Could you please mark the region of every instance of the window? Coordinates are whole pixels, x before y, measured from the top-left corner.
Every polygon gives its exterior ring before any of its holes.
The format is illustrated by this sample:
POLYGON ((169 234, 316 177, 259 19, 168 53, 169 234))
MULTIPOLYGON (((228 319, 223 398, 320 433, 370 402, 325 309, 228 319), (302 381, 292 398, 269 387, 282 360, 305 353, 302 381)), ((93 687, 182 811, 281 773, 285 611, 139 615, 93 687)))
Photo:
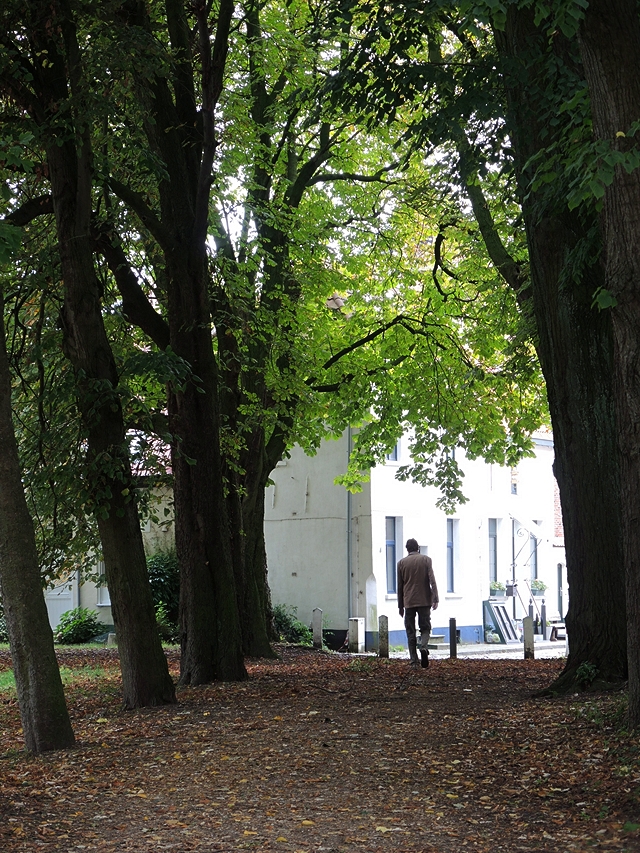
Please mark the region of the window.
POLYGON ((489 567, 490 581, 497 581, 497 519, 491 517, 488 521, 489 554, 489 567))
POLYGON ((387 594, 397 594, 397 575, 396 570, 397 564, 402 548, 402 517, 385 517, 385 539, 386 561, 387 594))
POLYGON ((386 455, 386 460, 389 462, 398 461, 400 457, 400 441, 397 441, 394 446, 392 450, 386 455))
POLYGON ((110 606, 111 604, 109 591, 105 581, 105 565, 103 561, 99 561, 97 565, 97 573, 99 577, 99 580, 96 591, 97 595, 96 599, 98 606, 110 606))
POLYGON ((536 580, 538 577, 538 539, 532 534, 530 534, 530 574, 531 580, 536 580))
POLYGON ((453 519, 447 519, 447 592, 451 593, 455 592, 455 563, 456 559, 455 548, 455 537, 457 521, 453 519))

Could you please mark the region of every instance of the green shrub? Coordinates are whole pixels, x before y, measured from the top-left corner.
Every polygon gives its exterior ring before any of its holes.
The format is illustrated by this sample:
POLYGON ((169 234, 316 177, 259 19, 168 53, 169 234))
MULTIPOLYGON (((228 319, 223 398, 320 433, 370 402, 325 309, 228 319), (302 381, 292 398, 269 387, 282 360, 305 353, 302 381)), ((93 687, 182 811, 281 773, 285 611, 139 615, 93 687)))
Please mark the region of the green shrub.
POLYGON ((6 623, 6 619, 4 615, 0 615, 0 643, 8 643, 9 641, 8 632, 6 623))
POLYGON ((108 626, 98 620, 97 612, 84 608, 76 608, 62 614, 60 621, 55 631, 54 638, 57 643, 68 644, 75 644, 84 643, 105 632, 108 626))
POLYGON ((164 608, 167 620, 175 626, 178 621, 179 595, 179 568, 175 548, 158 552, 147 559, 147 567, 151 589, 153 603, 156 610, 161 604, 164 608))
POLYGON ((166 608, 164 604, 160 603, 155 608, 156 623, 161 640, 166 643, 173 644, 177 643, 179 639, 179 632, 177 624, 170 619, 166 608))
POLYGON ((297 608, 282 604, 273 607, 273 619, 275 631, 281 640, 287 642, 307 646, 313 646, 313 635, 311 629, 296 618, 297 608))
POLYGON ((575 679, 577 683, 581 685, 583 689, 590 687, 597 677, 599 670, 594 664, 589 661, 584 661, 577 667, 575 679))

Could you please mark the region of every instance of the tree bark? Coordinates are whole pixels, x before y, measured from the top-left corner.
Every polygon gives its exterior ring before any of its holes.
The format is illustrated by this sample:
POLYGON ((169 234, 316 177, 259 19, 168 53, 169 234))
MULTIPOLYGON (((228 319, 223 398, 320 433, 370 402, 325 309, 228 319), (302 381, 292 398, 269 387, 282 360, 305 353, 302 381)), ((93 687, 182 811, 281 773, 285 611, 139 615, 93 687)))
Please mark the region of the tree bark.
POLYGON ((270 464, 264 441, 264 430, 256 429, 249 445, 250 453, 246 453, 245 470, 243 481, 243 495, 241 503, 243 545, 243 595, 241 606, 243 633, 243 646, 248 656, 275 657, 270 641, 275 640, 272 624, 271 596, 268 581, 267 557, 264 530, 265 491, 269 475, 275 464, 270 464))
MULTIPOLYGON (((144 125, 149 144, 166 165, 166 177, 159 181, 160 220, 154 234, 165 256, 167 279, 167 308, 170 344, 174 352, 188 363, 193 375, 183 388, 169 390, 169 407, 174 483, 176 546, 180 569, 181 684, 201 684, 215 679, 241 680, 247 677, 243 661, 241 635, 220 444, 219 381, 213 343, 209 290, 207 243, 210 192, 216 144, 214 111, 221 91, 234 4, 228 0, 220 0, 214 38, 208 27, 206 4, 196 4, 201 103, 196 104, 195 64, 191 54, 193 39, 182 2, 167 2, 167 25, 171 46, 179 60, 173 65, 172 90, 166 77, 139 78, 140 91, 147 102, 153 120, 144 125)), ((151 40, 154 36, 145 3, 133 2, 126 10, 126 25, 143 28, 151 40)))
MULTIPOLYGON (((25 498, 11 411, 11 384, 3 323, 0 327, 0 591, 7 623, 22 725, 26 748, 34 753, 73 747, 75 740, 67 708, 44 597, 33 524, 25 498)), ((0 309, 4 305, 0 295, 0 309)))
MULTIPOLYGON (((640 728, 640 368, 640 170, 617 165, 612 183, 606 188, 601 218, 604 244, 605 285, 617 303, 610 309, 614 342, 614 383, 620 459, 620 494, 622 509, 622 533, 627 595, 629 679, 629 728, 640 728)), ((636 3, 625 0, 590 0, 580 31, 581 54, 590 95, 595 139, 609 142, 612 149, 624 155, 638 148, 634 138, 628 136, 634 123, 640 121, 640 20, 636 3)))
POLYGON ((74 126, 72 115, 82 98, 82 76, 74 24, 64 3, 50 5, 33 3, 30 35, 35 71, 35 86, 42 105, 42 118, 64 288, 64 302, 62 314, 65 353, 74 367, 79 410, 87 433, 87 483, 93 510, 97 517, 120 654, 124 706, 129 708, 175 702, 175 692, 156 626, 126 442, 123 415, 118 390, 118 373, 102 319, 99 286, 93 264, 93 245, 90 232, 91 210, 91 148, 86 115, 79 117, 83 130, 74 126), (68 119, 59 126, 52 122, 61 111, 68 119), (68 85, 76 101, 76 107, 70 106, 68 85))
MULTIPOLYGON (((230 534, 223 483, 217 410, 217 374, 211 340, 210 319, 201 316, 201 323, 193 324, 193 318, 198 316, 194 306, 192 310, 169 310, 173 350, 187 360, 195 375, 203 381, 201 387, 192 380, 181 392, 170 394, 170 431, 177 439, 172 446, 174 485, 176 546, 180 569, 181 683, 194 685, 216 680, 241 680, 247 677, 242 655, 241 632, 231 551, 230 534)), ((179 290, 179 279, 171 275, 171 290, 179 290)), ((193 292, 201 295, 202 285, 193 292)), ((184 291, 188 282, 182 279, 184 291)))
MULTIPOLYGON (((587 661, 598 668, 598 685, 622 683, 627 675, 626 621, 619 480, 614 392, 612 381, 613 341, 610 315, 592 308, 594 294, 604 281, 601 263, 585 261, 577 271, 579 250, 588 248, 594 223, 585 212, 569 211, 562 201, 553 202, 531 188, 527 160, 551 143, 544 93, 549 82, 543 75, 548 36, 535 26, 531 10, 510 8, 505 32, 495 34, 501 56, 509 104, 508 117, 530 254, 532 299, 537 333, 537 348, 546 383, 554 436, 555 470, 561 497, 570 600, 566 620, 571 649, 563 672, 549 690, 574 690, 579 666, 587 661)), ((567 59, 561 38, 554 39, 558 61, 567 59)))

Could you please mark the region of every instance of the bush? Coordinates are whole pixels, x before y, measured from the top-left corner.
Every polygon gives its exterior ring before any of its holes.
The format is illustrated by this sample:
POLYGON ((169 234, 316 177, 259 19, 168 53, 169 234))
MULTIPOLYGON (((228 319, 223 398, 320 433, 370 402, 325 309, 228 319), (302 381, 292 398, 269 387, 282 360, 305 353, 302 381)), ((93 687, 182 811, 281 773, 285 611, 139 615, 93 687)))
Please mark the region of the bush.
POLYGON ((107 630, 108 626, 98 620, 97 612, 84 608, 76 608, 62 614, 60 621, 55 631, 54 638, 57 643, 68 644, 76 644, 88 642, 107 630))
POLYGON ((0 643, 8 643, 9 641, 8 632, 6 623, 6 619, 4 615, 0 615, 0 643))
POLYGON ((156 623, 161 640, 166 643, 173 644, 177 643, 179 639, 179 632, 177 624, 170 619, 166 608, 164 604, 160 603, 155 608, 156 623))
POLYGON ((179 596, 179 570, 177 557, 175 549, 158 552, 147 559, 147 565, 154 609, 163 606, 167 620, 175 626, 178 620, 179 596))
POLYGON ((273 607, 273 619, 275 631, 281 640, 287 642, 307 646, 313 646, 313 635, 311 629, 296 618, 297 608, 290 606, 280 604, 273 607))

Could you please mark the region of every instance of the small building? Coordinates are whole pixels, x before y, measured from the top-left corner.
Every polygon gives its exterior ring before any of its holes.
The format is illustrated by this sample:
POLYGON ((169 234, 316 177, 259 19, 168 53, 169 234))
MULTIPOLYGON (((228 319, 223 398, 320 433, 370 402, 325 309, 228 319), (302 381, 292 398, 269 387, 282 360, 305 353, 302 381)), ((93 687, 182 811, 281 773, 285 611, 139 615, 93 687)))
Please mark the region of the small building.
MULTIPOLYGON (((55 630, 63 613, 69 610, 81 607, 96 611, 98 620, 109 627, 113 626, 113 618, 111 610, 111 602, 107 585, 99 579, 104 577, 105 571, 104 562, 96 560, 95 579, 86 578, 82 579, 79 571, 72 573, 61 579, 51 588, 45 589, 45 597, 50 625, 55 630)), ((172 516, 159 523, 154 523, 149 519, 141 526, 145 550, 148 555, 174 547, 174 532, 172 516)), ((159 493, 159 504, 162 511, 165 506, 171 508, 171 496, 164 490, 159 493)))
POLYGON ((566 572, 558 496, 553 470, 553 441, 550 433, 535 435, 535 456, 523 459, 515 469, 455 456, 465 475, 462 489, 468 500, 450 516, 436 506, 438 490, 395 478, 399 466, 408 462, 407 442, 401 439, 384 464, 375 467, 360 493, 351 494, 333 481, 346 470, 350 437, 346 431, 340 439, 324 441, 315 457, 307 457, 299 446, 274 469, 266 496, 265 531, 272 602, 296 607, 297 618, 310 625, 314 608, 321 608, 325 627, 343 637, 351 617, 364 617, 367 649, 376 647, 379 615, 388 616, 390 645, 406 645, 404 626, 397 607, 396 562, 405 554, 404 543, 409 536, 418 540, 422 552, 432 557, 441 606, 432 615, 432 633, 448 636, 450 618, 455 618, 462 643, 484 642, 483 601, 489 599, 491 580, 514 587, 515 596, 507 600, 507 611, 516 621, 528 613, 534 579, 547 585, 544 595, 548 618, 560 618, 567 610, 566 572))

